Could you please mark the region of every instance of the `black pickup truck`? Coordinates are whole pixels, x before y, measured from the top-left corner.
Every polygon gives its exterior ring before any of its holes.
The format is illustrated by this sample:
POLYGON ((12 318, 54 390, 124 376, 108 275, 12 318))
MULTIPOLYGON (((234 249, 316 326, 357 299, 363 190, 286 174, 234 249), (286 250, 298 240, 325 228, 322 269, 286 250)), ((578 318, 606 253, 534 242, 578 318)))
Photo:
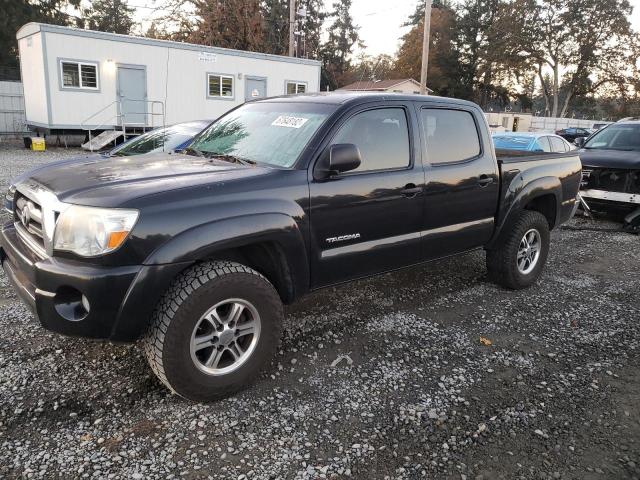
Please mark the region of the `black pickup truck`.
POLYGON ((497 158, 482 110, 471 102, 427 96, 337 93, 282 97, 247 103, 229 112, 204 130, 184 153, 106 159, 40 168, 10 187, 6 200, 13 217, 0 233, 0 257, 6 275, 45 328, 69 335, 129 342, 141 339, 152 370, 171 390, 187 398, 205 402, 242 389, 269 362, 280 338, 283 308, 309 291, 476 249, 486 249, 489 279, 514 290, 534 284, 543 269, 549 249, 549 231, 573 216, 581 175, 581 164, 576 154, 502 152, 497 158))

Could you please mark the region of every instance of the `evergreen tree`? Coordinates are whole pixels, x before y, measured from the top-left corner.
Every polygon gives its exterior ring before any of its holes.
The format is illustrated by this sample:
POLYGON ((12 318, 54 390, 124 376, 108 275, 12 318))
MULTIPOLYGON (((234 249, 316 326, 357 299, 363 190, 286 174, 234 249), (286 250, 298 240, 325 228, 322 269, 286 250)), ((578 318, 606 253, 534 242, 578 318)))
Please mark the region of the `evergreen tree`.
POLYGON ((262 52, 283 55, 288 54, 289 22, 289 0, 264 0, 262 9, 264 20, 264 45, 262 52))
POLYGON ((351 60, 350 58, 354 45, 358 44, 362 45, 358 32, 359 27, 355 25, 351 16, 350 11, 352 0, 336 0, 333 4, 332 11, 328 16, 334 20, 329 28, 329 33, 327 42, 321 46, 321 54, 323 65, 321 88, 323 91, 327 86, 332 90, 345 84, 344 78, 351 66, 351 60))
POLYGON ((0 66, 13 67, 18 67, 18 48, 16 37, 17 30, 25 24, 31 22, 40 22, 61 25, 69 25, 74 23, 75 17, 64 10, 68 7, 78 8, 81 0, 0 0, 0 66))
POLYGON ((93 0, 89 8, 83 12, 84 22, 84 27, 93 30, 122 34, 130 34, 134 23, 133 16, 135 9, 128 6, 124 0, 93 0))

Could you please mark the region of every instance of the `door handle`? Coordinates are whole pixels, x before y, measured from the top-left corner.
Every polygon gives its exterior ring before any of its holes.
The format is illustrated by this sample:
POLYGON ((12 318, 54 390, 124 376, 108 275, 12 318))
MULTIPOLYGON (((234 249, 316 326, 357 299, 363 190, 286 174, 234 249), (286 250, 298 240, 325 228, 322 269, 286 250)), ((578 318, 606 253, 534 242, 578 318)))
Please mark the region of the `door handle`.
POLYGON ((403 196, 408 197, 406 198, 411 198, 416 196, 422 192, 422 188, 421 186, 417 186, 412 183, 410 183, 406 185, 405 186, 401 192, 403 196))
POLYGON ((477 182, 481 187, 485 187, 489 185, 494 181, 493 177, 488 176, 483 174, 478 178, 477 182))

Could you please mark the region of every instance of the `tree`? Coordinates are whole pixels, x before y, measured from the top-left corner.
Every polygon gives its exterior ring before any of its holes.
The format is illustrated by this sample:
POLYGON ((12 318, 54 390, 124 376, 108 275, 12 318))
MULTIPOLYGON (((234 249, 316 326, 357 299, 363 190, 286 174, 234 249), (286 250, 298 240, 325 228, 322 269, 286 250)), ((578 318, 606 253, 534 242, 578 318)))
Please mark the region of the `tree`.
POLYGON ((298 4, 306 9, 306 19, 303 26, 303 30, 305 33, 305 57, 315 59, 320 58, 321 41, 322 29, 327 15, 323 10, 323 0, 300 0, 298 4))
POLYGON ((633 75, 630 66, 635 64, 631 48, 638 43, 637 35, 632 32, 628 19, 633 11, 628 0, 515 0, 507 6, 511 9, 509 27, 503 30, 505 40, 535 67, 546 103, 549 107, 551 116, 566 116, 572 98, 596 92, 607 85, 616 85, 623 90, 633 75), (545 75, 550 71, 550 79, 545 75))
POLYGON ((350 11, 352 0, 336 0, 332 5, 333 10, 328 16, 334 20, 329 29, 328 40, 321 47, 321 55, 323 64, 322 89, 327 86, 332 90, 340 86, 345 84, 345 73, 351 68, 351 60, 350 58, 353 48, 357 43, 361 44, 358 32, 359 27, 355 25, 351 16, 350 11))
POLYGON ((133 16, 135 9, 128 6, 124 0, 93 0, 89 8, 83 11, 84 23, 85 28, 101 31, 122 34, 130 34, 134 23, 133 16))
MULTIPOLYGON (((459 64, 458 53, 455 48, 456 22, 455 12, 450 8, 440 4, 435 4, 431 14, 429 59, 427 77, 428 87, 440 95, 457 96, 464 96, 464 92, 459 88, 459 64)), ((402 37, 402 43, 398 51, 395 65, 396 75, 401 78, 412 78, 419 82, 421 73, 422 47, 424 30, 424 4, 421 4, 423 8, 410 18, 406 25, 411 25, 412 19, 417 17, 418 21, 407 34, 402 37)))
POLYGON ((77 8, 81 0, 48 0, 44 1, 28 0, 0 0, 0 66, 18 67, 18 48, 15 36, 18 29, 28 22, 40 22, 61 25, 68 25, 74 22, 76 18, 64 10, 68 7, 77 8))
POLYGON ((355 60, 348 72, 345 72, 342 81, 345 85, 351 83, 358 81, 372 81, 399 78, 401 77, 395 66, 395 59, 391 56, 385 54, 381 54, 377 56, 372 56, 362 53, 355 60))
POLYGON ((262 10, 264 25, 263 29, 264 35, 264 48, 262 52, 283 55, 288 54, 289 22, 289 0, 264 0, 262 10))

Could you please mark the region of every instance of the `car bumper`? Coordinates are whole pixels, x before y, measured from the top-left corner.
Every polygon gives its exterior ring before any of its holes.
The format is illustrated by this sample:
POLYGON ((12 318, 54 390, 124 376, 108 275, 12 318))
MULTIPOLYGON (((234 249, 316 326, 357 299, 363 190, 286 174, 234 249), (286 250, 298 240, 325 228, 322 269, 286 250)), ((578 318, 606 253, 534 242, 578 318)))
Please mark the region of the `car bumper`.
POLYGON ((591 199, 612 202, 640 205, 640 194, 617 192, 593 189, 580 190, 581 196, 587 200, 591 199))
POLYGON ((153 266, 129 266, 109 267, 90 265, 77 261, 50 257, 42 258, 23 243, 12 224, 6 224, 0 232, 0 260, 5 273, 21 299, 28 305, 41 325, 48 330, 71 336, 122 341, 133 341, 142 334, 160 297, 168 287, 172 278, 185 266, 181 264, 153 266))

